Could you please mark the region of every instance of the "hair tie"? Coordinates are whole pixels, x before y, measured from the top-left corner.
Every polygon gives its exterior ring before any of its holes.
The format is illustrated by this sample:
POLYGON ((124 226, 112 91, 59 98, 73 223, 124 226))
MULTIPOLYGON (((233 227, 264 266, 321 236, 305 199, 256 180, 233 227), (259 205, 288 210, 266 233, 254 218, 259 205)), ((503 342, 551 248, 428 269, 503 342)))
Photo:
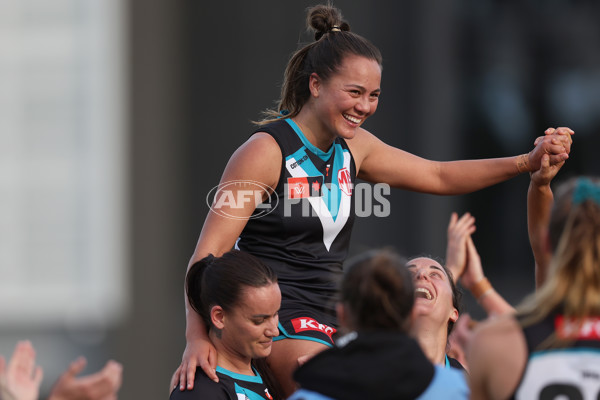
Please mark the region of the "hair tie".
POLYGON ((600 205, 600 187, 587 178, 581 178, 577 180, 577 182, 573 195, 572 201, 574 205, 580 204, 588 200, 592 200, 598 205, 600 205))
POLYGON ((341 32, 341 30, 339 26, 335 25, 328 31, 333 32, 341 32))

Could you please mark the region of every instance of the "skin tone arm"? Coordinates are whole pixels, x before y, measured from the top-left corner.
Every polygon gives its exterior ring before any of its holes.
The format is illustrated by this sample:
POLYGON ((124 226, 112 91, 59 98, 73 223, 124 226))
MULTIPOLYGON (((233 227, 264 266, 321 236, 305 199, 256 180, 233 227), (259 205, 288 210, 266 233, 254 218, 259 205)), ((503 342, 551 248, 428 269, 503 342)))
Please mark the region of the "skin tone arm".
POLYGON ((79 400, 83 399, 90 400, 116 400, 118 391, 122 382, 122 368, 121 364, 111 360, 100 371, 90 375, 81 377, 76 377, 84 370, 86 363, 85 358, 81 357, 71 363, 67 370, 59 378, 52 389, 50 396, 47 400, 79 400))
POLYGON ((454 281, 460 281, 461 285, 472 293, 478 296, 477 300, 489 316, 498 314, 502 314, 514 311, 513 307, 505 301, 505 299, 490 286, 482 293, 478 293, 475 287, 482 284, 485 279, 480 257, 474 244, 471 234, 475 231, 474 218, 468 212, 459 218, 456 213, 452 213, 448 229, 448 241, 446 258, 447 262, 446 266, 453 274, 454 281))
MULTIPOLYGON (((257 133, 239 148, 231 157, 221 179, 221 183, 238 180, 259 182, 263 185, 273 188, 277 186, 282 159, 281 152, 277 143, 271 136, 265 133, 257 133)), ((217 361, 216 351, 208 339, 206 327, 200 317, 190 306, 185 295, 186 315, 186 347, 182 359, 182 363, 175 372, 171 381, 171 388, 175 387, 178 381, 181 390, 193 388, 196 367, 199 366, 211 379, 218 381, 215 370, 217 361)), ((236 218, 226 217, 211 211, 207 216, 195 250, 188 267, 209 254, 220 256, 234 247, 236 241, 256 207, 253 202, 245 202, 239 207, 231 207, 225 204, 220 210, 236 218)), ((246 185, 242 190, 263 190, 259 185, 254 187, 246 185)), ((231 186, 233 198, 237 199, 237 186, 231 186)))
MULTIPOLYGON (((551 257, 551 253, 547 249, 546 238, 547 228, 549 224, 550 214, 553 203, 553 195, 550 184, 564 163, 559 163, 554 165, 550 165, 548 157, 543 157, 540 170, 532 173, 527 195, 527 211, 528 233, 531 246, 535 261, 535 276, 536 288, 539 288, 545 280, 551 257)), ((554 130, 550 128, 545 132, 548 134, 554 134, 554 130)))
POLYGON ((542 159, 542 166, 539 171, 531 174, 531 178, 527 196, 527 205, 528 233, 531 246, 535 261, 535 277, 536 289, 542 285, 546 278, 551 258, 551 253, 546 250, 547 227, 549 223, 550 213, 553 203, 553 194, 550 185, 550 183, 563 164, 561 163, 550 167, 547 156, 542 159))
MULTIPOLYGON (((359 129, 354 138, 348 141, 354 156, 359 173, 359 178, 373 182, 385 182, 392 186, 414 191, 442 195, 452 195, 469 193, 509 179, 519 174, 518 162, 522 156, 489 159, 440 162, 424 159, 386 144, 365 130, 359 129)), ((564 132, 564 134, 550 135, 538 138, 537 146, 526 155, 527 165, 521 167, 521 172, 538 170, 541 164, 542 154, 550 154, 550 164, 560 163, 567 159, 570 148, 570 128, 557 128, 556 133, 564 132)))
POLYGON ((36 366, 35 361, 36 356, 34 348, 29 341, 21 341, 16 346, 12 356, 9 360, 7 365, 3 357, 0 357, 0 397, 3 397, 6 389, 8 399, 23 400, 38 400, 39 389, 43 376, 43 372, 40 366, 36 366))
POLYGON ((470 368, 470 372, 468 377, 472 400, 498 400, 508 398, 515 390, 521 378, 527 359, 527 350, 525 340, 522 332, 516 321, 512 316, 507 314, 480 324, 476 329, 474 335, 467 348, 467 361, 470 368))
MULTIPOLYGON (((482 267, 480 257, 473 242, 472 237, 469 236, 467 240, 467 266, 464 273, 460 279, 461 285, 473 293, 475 286, 485 278, 482 267)), ((488 316, 510 313, 514 312, 514 308, 491 286, 477 298, 478 302, 486 312, 488 316)))

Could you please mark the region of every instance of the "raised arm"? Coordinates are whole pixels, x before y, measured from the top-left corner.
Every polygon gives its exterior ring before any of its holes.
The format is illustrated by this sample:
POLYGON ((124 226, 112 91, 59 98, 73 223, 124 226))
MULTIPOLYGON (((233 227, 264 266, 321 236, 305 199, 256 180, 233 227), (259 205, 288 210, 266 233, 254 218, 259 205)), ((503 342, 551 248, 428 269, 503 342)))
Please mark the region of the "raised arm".
POLYGON ((547 155, 542 158, 542 165, 540 169, 534 173, 532 173, 527 195, 527 222, 529 239, 535 262, 535 278, 536 288, 539 288, 545 280, 551 257, 551 253, 547 247, 546 236, 549 223, 551 209, 553 204, 553 193, 550 186, 551 181, 556 175, 564 163, 555 164, 551 166, 547 155))
MULTIPOLYGON (((278 143, 267 133, 256 133, 232 155, 221 178, 220 189, 216 194, 213 207, 207 216, 194 252, 190 260, 188 267, 209 254, 220 256, 225 252, 233 248, 245 225, 257 206, 253 192, 262 192, 266 196, 264 187, 275 188, 279 178, 282 158, 278 143), (234 185, 225 185, 234 181, 238 183, 234 185)), ((196 369, 199 365, 212 380, 218 380, 215 370, 216 364, 216 351, 208 339, 206 327, 200 317, 190 306, 185 295, 186 319, 186 345, 181 364, 175 373, 171 382, 171 389, 179 382, 180 390, 192 389, 196 369)))
POLYGON ((462 286, 469 290, 481 306, 486 312, 488 316, 496 315, 514 312, 514 308, 495 290, 487 278, 485 277, 480 258, 473 241, 470 235, 467 240, 467 266, 460 280, 462 286))
MULTIPOLYGON (((550 154, 550 164, 560 163, 567 159, 570 148, 570 142, 566 135, 540 136, 535 147, 529 153, 512 157, 442 162, 428 160, 417 156, 386 144, 365 130, 359 130, 354 138, 348 141, 356 160, 359 178, 369 181, 387 183, 392 186, 420 192, 443 195, 452 195, 469 193, 512 178, 520 173, 534 171, 540 168, 542 154, 550 154)), ((566 128, 558 128, 557 131, 573 132, 566 128)))
POLYGON ((475 230, 474 218, 470 213, 466 213, 458 219, 457 213, 452 213, 448 228, 448 237, 446 257, 446 266, 452 272, 455 282, 459 281, 464 288, 470 291, 475 298, 488 315, 502 314, 514 311, 513 307, 493 288, 489 281, 485 276, 479 255, 472 239, 472 234, 475 230))

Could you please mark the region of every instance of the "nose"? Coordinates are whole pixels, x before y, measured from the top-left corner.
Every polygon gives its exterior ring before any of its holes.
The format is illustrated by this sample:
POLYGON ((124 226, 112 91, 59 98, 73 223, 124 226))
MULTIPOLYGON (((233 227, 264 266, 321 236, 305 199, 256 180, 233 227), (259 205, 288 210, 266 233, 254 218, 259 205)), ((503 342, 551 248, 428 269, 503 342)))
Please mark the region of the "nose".
POLYGON ((425 270, 423 269, 418 269, 415 273, 415 278, 416 280, 421 279, 428 279, 428 276, 425 270))
POLYGON ((355 105, 356 110, 364 114, 365 114, 369 113, 371 109, 371 105, 368 97, 364 96, 361 96, 358 100, 356 106, 355 105))
POLYGON ((265 331, 265 336, 270 337, 275 337, 279 335, 278 324, 278 316, 274 316, 276 317, 271 318, 266 330, 265 331))

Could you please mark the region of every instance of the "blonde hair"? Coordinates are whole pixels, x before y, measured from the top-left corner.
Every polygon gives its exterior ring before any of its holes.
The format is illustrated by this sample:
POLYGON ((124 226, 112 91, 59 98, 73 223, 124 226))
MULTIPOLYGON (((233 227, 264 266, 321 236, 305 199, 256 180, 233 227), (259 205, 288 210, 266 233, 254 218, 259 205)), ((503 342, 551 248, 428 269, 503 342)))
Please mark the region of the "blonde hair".
MULTIPOLYGON (((599 178, 582 177, 569 179, 556 190, 556 201, 552 210, 549 228, 550 244, 554 252, 551 262, 547 280, 537 292, 526 299, 518 309, 518 315, 523 315, 522 326, 528 326, 540 321, 559 307, 564 318, 573 321, 577 324, 582 324, 585 318, 591 316, 600 316, 600 182, 599 178)), ((555 336, 545 345, 554 345, 561 341, 555 336)))

